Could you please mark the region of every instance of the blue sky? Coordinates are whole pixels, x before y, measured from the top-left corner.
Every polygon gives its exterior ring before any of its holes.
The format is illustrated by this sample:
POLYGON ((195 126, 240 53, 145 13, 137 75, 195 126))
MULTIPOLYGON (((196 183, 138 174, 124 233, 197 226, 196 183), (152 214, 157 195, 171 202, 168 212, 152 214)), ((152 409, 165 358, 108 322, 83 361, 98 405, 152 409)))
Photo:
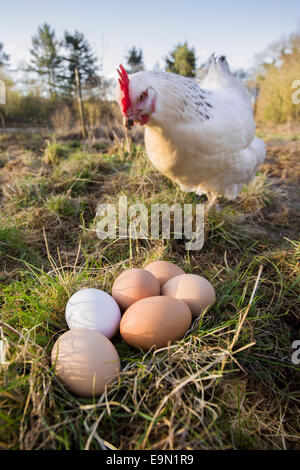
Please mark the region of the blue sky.
POLYGON ((143 49, 146 67, 151 69, 158 60, 163 64, 162 57, 179 42, 186 40, 195 47, 200 64, 214 51, 218 54, 226 54, 233 68, 252 66, 254 54, 263 50, 269 43, 300 28, 300 0, 207 0, 203 1, 191 0, 145 0, 97 0, 54 0, 50 1, 34 0, 0 0, 0 42, 4 42, 6 51, 10 54, 14 66, 30 57, 28 51, 31 44, 31 36, 36 33, 37 27, 44 22, 50 23, 55 29, 58 35, 62 35, 65 29, 72 31, 76 29, 83 32, 94 48, 98 56, 103 58, 103 73, 108 76, 113 76, 116 66, 123 61, 126 52, 133 44, 143 49))

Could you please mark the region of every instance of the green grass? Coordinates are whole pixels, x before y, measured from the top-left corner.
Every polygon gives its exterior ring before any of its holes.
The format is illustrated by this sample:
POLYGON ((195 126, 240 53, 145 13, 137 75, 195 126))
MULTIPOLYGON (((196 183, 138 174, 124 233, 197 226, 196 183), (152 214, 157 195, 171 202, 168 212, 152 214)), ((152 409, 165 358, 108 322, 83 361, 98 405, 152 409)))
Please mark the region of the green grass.
POLYGON ((134 146, 131 153, 121 149, 101 154, 102 145, 85 146, 77 142, 55 143, 50 149, 58 156, 45 163, 43 150, 24 152, 4 164, 0 171, 3 182, 3 202, 0 217, 0 301, 2 334, 7 344, 6 363, 1 366, 0 391, 0 448, 14 449, 299 449, 299 412, 300 384, 299 367, 291 362, 291 342, 300 337, 300 315, 297 305, 299 258, 298 227, 293 197, 296 187, 294 176, 297 156, 293 149, 287 154, 286 144, 282 149, 268 147, 276 162, 270 161, 252 184, 244 189, 236 202, 220 200, 218 209, 210 212, 205 224, 205 244, 201 251, 186 252, 183 240, 125 239, 99 240, 95 232, 97 220, 95 216, 97 204, 109 202, 117 205, 119 195, 126 195, 129 205, 139 201, 147 204, 197 203, 195 195, 183 193, 169 181, 157 173, 146 158, 142 147, 134 146), (114 279, 127 267, 142 267, 157 258, 177 262, 185 271, 206 276, 216 288, 217 300, 213 308, 196 321, 185 337, 170 347, 145 354, 128 346, 118 334, 112 341, 120 354, 122 370, 119 382, 108 389, 107 394, 99 399, 81 399, 66 391, 55 377, 49 358, 54 341, 67 329, 63 312, 68 298, 81 287, 96 287, 110 292, 114 279), (294 168, 285 179, 279 181, 275 173, 277 166, 280 172, 294 168), (280 215, 286 205, 285 216, 280 215))
POLYGON ((26 251, 26 246, 23 239, 23 235, 21 230, 17 227, 13 225, 8 225, 7 222, 0 227, 0 253, 4 256, 10 253, 15 254, 20 256, 21 253, 26 251))
POLYGON ((61 143, 54 141, 52 142, 48 141, 45 150, 44 154, 43 159, 46 164, 50 164, 54 165, 60 163, 58 162, 66 156, 66 148, 61 143))
POLYGON ((258 130, 256 134, 257 136, 258 137, 268 142, 269 141, 274 141, 272 142, 280 141, 278 142, 287 141, 292 141, 297 142, 300 140, 300 136, 298 132, 276 132, 269 130, 268 131, 264 130, 258 130))

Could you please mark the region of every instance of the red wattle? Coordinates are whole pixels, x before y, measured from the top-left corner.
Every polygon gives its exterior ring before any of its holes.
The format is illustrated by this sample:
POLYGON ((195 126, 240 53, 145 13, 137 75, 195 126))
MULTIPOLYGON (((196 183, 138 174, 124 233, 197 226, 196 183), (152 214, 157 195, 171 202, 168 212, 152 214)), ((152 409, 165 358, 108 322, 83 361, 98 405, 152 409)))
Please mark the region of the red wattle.
POLYGON ((149 120, 149 115, 142 115, 139 121, 140 125, 145 125, 149 120))

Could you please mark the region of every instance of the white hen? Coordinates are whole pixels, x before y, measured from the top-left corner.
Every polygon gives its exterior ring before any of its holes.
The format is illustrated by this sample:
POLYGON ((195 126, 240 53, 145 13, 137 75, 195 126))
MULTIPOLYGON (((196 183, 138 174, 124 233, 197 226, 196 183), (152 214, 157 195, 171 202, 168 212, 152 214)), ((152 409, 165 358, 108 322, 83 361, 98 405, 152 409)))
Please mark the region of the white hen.
POLYGON ((123 113, 125 127, 130 128, 136 121, 145 126, 145 147, 150 160, 161 173, 180 185, 182 190, 234 199, 244 183, 248 183, 255 175, 256 171, 265 158, 265 145, 263 141, 255 137, 255 125, 251 103, 247 90, 243 83, 231 74, 226 60, 223 56, 218 59, 212 58, 208 73, 200 87, 194 80, 170 73, 162 72, 139 72, 128 77, 124 68, 120 66, 120 87, 117 87, 117 99, 123 113))

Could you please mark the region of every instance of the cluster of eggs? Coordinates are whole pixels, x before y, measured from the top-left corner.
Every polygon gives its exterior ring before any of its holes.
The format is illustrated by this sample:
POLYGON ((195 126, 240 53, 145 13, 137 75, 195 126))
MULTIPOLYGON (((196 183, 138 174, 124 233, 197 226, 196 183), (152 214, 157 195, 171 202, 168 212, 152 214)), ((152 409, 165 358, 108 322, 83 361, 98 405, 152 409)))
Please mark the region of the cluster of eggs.
POLYGON ((86 397, 100 395, 105 389, 106 384, 113 382, 118 376, 120 371, 120 361, 118 353, 110 340, 119 330, 122 337, 129 345, 145 350, 155 347, 160 348, 183 337, 190 327, 192 320, 215 301, 215 291, 209 281, 200 276, 186 273, 179 267, 172 263, 164 261, 154 261, 142 269, 135 268, 124 271, 114 282, 111 295, 99 289, 83 289, 75 293, 69 300, 66 307, 66 320, 70 330, 58 338, 52 350, 52 363, 58 379, 70 390, 80 396, 86 397))

